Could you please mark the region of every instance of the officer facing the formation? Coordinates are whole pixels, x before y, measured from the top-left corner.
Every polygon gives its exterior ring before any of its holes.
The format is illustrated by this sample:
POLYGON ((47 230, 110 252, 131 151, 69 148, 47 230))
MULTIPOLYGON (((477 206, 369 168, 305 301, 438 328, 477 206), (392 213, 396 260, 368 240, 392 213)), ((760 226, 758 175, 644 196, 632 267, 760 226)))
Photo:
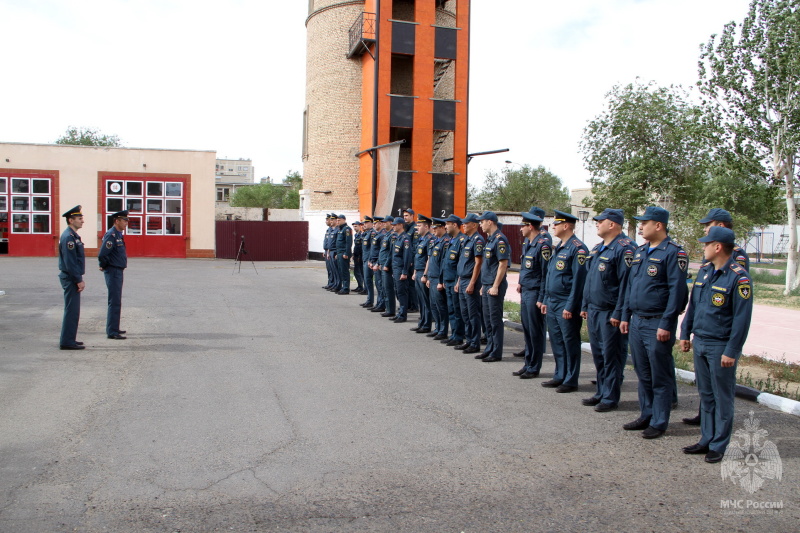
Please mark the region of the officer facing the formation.
POLYGON ((455 348, 462 350, 467 354, 480 352, 481 326, 480 273, 485 243, 484 239, 477 230, 479 220, 476 214, 470 213, 463 220, 463 224, 466 231, 466 238, 462 246, 458 263, 458 282, 454 290, 459 294, 462 316, 465 323, 465 336, 464 343, 455 348))
POLYGON ((730 441, 734 415, 734 400, 736 380, 736 366, 749 331, 753 306, 751 281, 748 273, 736 260, 734 254, 735 239, 733 230, 722 227, 712 227, 706 236, 698 240, 703 243, 705 263, 698 272, 687 311, 682 323, 680 344, 682 351, 687 352, 694 347, 694 363, 702 410, 701 437, 699 442, 682 450, 688 454, 705 454, 705 461, 711 463, 720 462, 730 441), (694 335, 694 343, 690 342, 690 335, 694 335))
POLYGON ((481 228, 488 236, 483 255, 483 260, 481 266, 481 287, 482 307, 486 329, 487 345, 484 352, 475 357, 485 362, 494 362, 502 360, 504 339, 503 306, 508 285, 507 274, 511 253, 511 248, 506 237, 498 227, 498 219, 495 213, 487 210, 480 218, 481 228))
POLYGON ((112 227, 108 229, 102 241, 98 255, 99 269, 103 271, 108 291, 108 304, 106 330, 107 337, 110 339, 123 340, 127 338, 123 335, 126 331, 120 329, 120 321, 123 278, 124 270, 127 266, 127 255, 123 234, 128 224, 128 211, 124 210, 111 215, 113 222, 112 227))
POLYGON ((354 233, 353 238, 353 248, 352 252, 353 262, 353 274, 357 283, 357 288, 353 291, 357 294, 366 294, 364 287, 363 262, 363 225, 360 220, 353 223, 353 229, 354 233))
POLYGON ((432 318, 436 325, 433 340, 448 342, 448 335, 449 321, 446 292, 443 277, 444 255, 449 239, 446 233, 445 220, 440 218, 432 218, 432 224, 433 236, 429 250, 429 256, 425 272, 426 286, 429 292, 429 299, 431 307, 432 318))
POLYGON ((580 334, 582 319, 580 315, 585 275, 586 247, 574 234, 574 229, 578 219, 569 213, 555 210, 554 233, 562 242, 555 249, 549 263, 543 293, 541 310, 546 317, 556 368, 552 379, 542 383, 543 387, 555 388, 558 393, 567 393, 577 391, 581 356, 581 341, 580 334))
POLYGON ((582 401, 583 405, 594 406, 596 412, 607 412, 617 408, 620 398, 624 367, 627 357, 627 337, 619 330, 630 268, 634 255, 634 249, 629 238, 622 232, 624 213, 619 209, 606 209, 594 218, 597 224, 597 235, 604 240, 592 249, 586 263, 587 273, 584 289, 581 317, 587 320, 589 331, 591 349, 597 374, 597 390, 593 396, 582 401))
POLYGON ((373 306, 374 298, 374 273, 371 266, 371 252, 372 240, 375 233, 373 226, 373 218, 365 215, 364 220, 362 238, 362 244, 363 278, 364 282, 363 293, 367 295, 367 299, 364 303, 360 304, 361 307, 370 308, 373 306))
POLYGON ((458 277, 458 264, 461 254, 461 250, 467 238, 465 234, 461 232, 462 220, 452 213, 445 220, 445 227, 447 239, 443 249, 444 260, 443 258, 442 276, 447 302, 448 314, 450 322, 450 336, 445 344, 456 349, 463 344, 465 333, 465 323, 461 311, 459 296, 455 289, 458 277))
POLYGON ((411 238, 405 231, 404 222, 402 218, 398 217, 394 219, 393 224, 396 235, 392 248, 392 272, 395 290, 399 304, 396 315, 391 319, 398 323, 402 323, 407 321, 407 316, 409 304, 409 285, 411 274, 411 268, 413 257, 413 251, 411 238))
POLYGON ((80 205, 78 205, 63 214, 68 226, 62 234, 59 243, 59 278, 64 294, 64 311, 60 339, 60 350, 79 350, 84 349, 83 343, 76 340, 78 326, 80 315, 80 293, 86 288, 82 277, 85 273, 85 261, 84 246, 77 231, 82 228, 84 221, 80 205))
POLYGON ((425 271, 427 265, 431 240, 430 227, 432 220, 426 216, 419 214, 417 220, 417 237, 414 246, 413 267, 413 272, 412 276, 413 284, 412 291, 416 291, 420 315, 416 328, 411 328, 414 332, 427 334, 431 332, 432 318, 431 304, 425 271))
POLYGON ((531 379, 539 376, 546 344, 545 316, 540 310, 542 290, 546 277, 548 263, 552 255, 551 241, 548 234, 540 234, 541 216, 529 213, 521 213, 524 224, 520 230, 524 238, 521 257, 517 292, 521 294, 521 317, 525 342, 525 347, 522 354, 525 358, 524 366, 512 374, 524 379, 531 379))
POLYGON ((384 219, 384 225, 387 230, 380 243, 379 260, 379 267, 381 271, 385 306, 385 311, 379 316, 387 318, 394 318, 396 314, 396 304, 394 280, 392 274, 392 252, 397 233, 393 228, 394 218, 388 215, 384 219))
POLYGON ((339 282, 337 294, 342 295, 346 295, 350 293, 350 258, 352 254, 353 238, 352 229, 346 224, 346 215, 340 214, 338 217, 338 232, 336 233, 335 250, 336 265, 338 265, 338 276, 339 282))
POLYGON ((634 218, 640 221, 640 228, 643 238, 648 242, 635 250, 630 273, 620 329, 623 334, 629 333, 630 349, 638 379, 640 417, 622 427, 627 430, 644 430, 642 436, 648 439, 659 438, 666 430, 669 423, 675 384, 674 360, 671 352, 676 339, 677 321, 686 304, 687 296, 686 273, 688 266, 688 258, 685 251, 668 237, 667 230, 669 211, 656 206, 646 207, 644 215, 634 218))

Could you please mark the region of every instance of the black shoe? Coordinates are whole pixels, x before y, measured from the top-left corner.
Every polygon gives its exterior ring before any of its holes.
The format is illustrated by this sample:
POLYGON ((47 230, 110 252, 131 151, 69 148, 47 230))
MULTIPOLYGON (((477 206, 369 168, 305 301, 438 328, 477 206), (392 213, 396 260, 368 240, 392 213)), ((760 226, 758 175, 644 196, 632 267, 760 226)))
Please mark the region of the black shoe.
POLYGON ((119 340, 124 340, 128 338, 120 334, 116 334, 114 335, 110 335, 106 338, 110 339, 119 340))
POLYGON ((548 388, 555 388, 559 387, 562 383, 563 382, 555 379, 552 379, 541 383, 541 386, 548 388))
POLYGON ((476 359, 484 359, 488 357, 489 355, 488 353, 484 352, 483 352, 473 357, 476 359))
POLYGON ((343 291, 339 291, 335 294, 340 295, 349 295, 350 293, 349 289, 348 291, 341 290, 343 291))
POLYGON ((425 334, 432 332, 430 327, 422 327, 424 328, 419 328, 416 333, 425 334))
POLYGON ((459 344, 454 347, 455 350, 464 350, 470 348, 470 344, 466 343, 461 343, 463 344, 459 344))
POLYGON ((488 342, 488 340, 486 336, 482 336, 484 337, 481 337, 480 342, 482 344, 487 344, 488 342))
POLYGON ((650 418, 644 418, 640 417, 633 421, 623 425, 623 429, 628 430, 643 430, 649 427, 650 418))
POLYGON ((597 383, 597 381, 595 380, 590 380, 590 382, 592 385, 596 385, 597 383))
POLYGON ((362 287, 358 287, 353 291, 360 294, 365 292, 363 288, 362 287))
POLYGON ((449 338, 448 337, 447 335, 446 335, 438 334, 431 339, 437 341, 441 341, 449 338))
POLYGON ((593 408, 597 412, 608 412, 614 410, 618 408, 618 405, 601 402, 593 408))
POLYGON ((463 340, 455 339, 451 339, 444 345, 448 346, 454 346, 452 347, 458 346, 463 344, 463 340))
POLYGON ((120 329, 119 334, 124 334, 128 332, 125 330, 121 330, 120 329))
POLYGON ((655 428, 649 425, 642 433, 642 437, 645 439, 653 439, 658 438, 664 434, 664 431, 655 428))
POLYGON ((396 317, 394 320, 395 323, 403 323, 407 322, 407 318, 405 317, 396 317))
POLYGON ((594 397, 586 398, 582 400, 581 401, 582 405, 587 406, 594 406, 598 405, 601 401, 601 399, 593 396, 594 397))
POLYGON ((408 312, 413 313, 419 312, 419 309, 415 307, 412 307, 408 309, 408 312))
POLYGON ((578 390, 578 386, 571 386, 563 384, 557 387, 556 386, 555 392, 560 393, 570 393, 578 390))
POLYGON ((689 446, 683 448, 683 453, 688 454, 705 454, 709 452, 708 446, 704 446, 697 443, 696 444, 689 446))
POLYGON ((705 462, 710 463, 718 463, 724 458, 724 454, 714 451, 709 450, 705 457, 705 462))
POLYGON ((415 326, 415 327, 410 328, 410 331, 414 332, 418 332, 420 328, 419 326, 415 326))
POLYGON ((85 349, 85 346, 76 344, 77 345, 60 345, 60 349, 63 350, 81 350, 85 349))
POLYGON ((520 375, 520 379, 531 379, 535 378, 539 376, 539 372, 526 372, 520 375))
POLYGON ((525 350, 523 349, 522 351, 516 352, 512 354, 514 357, 525 357, 525 350))
POLYGON ((684 418, 683 417, 682 422, 688 425, 697 426, 701 425, 701 416, 699 413, 697 416, 689 418, 684 418))
POLYGON ((465 354, 471 354, 480 352, 480 348, 475 346, 469 346, 463 350, 464 355, 465 354))
POLYGON ((395 315, 391 313, 387 312, 382 312, 380 316, 386 318, 390 317, 394 317, 395 315))
POLYGON ((84 346, 84 343, 80 341, 76 341, 76 345, 80 346, 84 346))
POLYGON ((503 359, 496 357, 485 357, 484 359, 483 357, 483 362, 488 363, 501 361, 503 359))
POLYGON ((520 376, 526 373, 526 371, 525 367, 524 367, 520 369, 520 370, 512 372, 512 375, 515 376, 520 376))
POLYGON ((387 310, 383 307, 372 307, 374 308, 370 309, 371 312, 379 313, 383 313, 387 310))

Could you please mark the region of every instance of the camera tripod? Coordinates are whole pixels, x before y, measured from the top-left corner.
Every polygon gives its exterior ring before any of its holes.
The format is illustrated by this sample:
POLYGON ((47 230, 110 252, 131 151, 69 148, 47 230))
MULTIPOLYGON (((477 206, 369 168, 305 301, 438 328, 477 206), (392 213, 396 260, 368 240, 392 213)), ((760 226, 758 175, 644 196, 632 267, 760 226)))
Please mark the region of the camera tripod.
MULTIPOLYGON (((237 253, 235 260, 234 266, 234 270, 232 273, 240 273, 241 271, 242 256, 247 255, 247 251, 245 245, 245 236, 242 234, 240 246, 237 253), (237 262, 238 264, 238 272, 237 271, 237 262)), ((251 259, 251 263, 258 276, 257 268, 251 259)))

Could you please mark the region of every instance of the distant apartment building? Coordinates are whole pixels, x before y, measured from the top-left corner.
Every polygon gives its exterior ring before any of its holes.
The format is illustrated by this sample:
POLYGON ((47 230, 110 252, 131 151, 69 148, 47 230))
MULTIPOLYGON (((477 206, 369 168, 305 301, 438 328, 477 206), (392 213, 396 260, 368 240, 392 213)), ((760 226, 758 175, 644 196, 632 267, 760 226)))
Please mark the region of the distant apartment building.
POLYGON ((236 188, 243 185, 250 185, 254 183, 254 168, 250 159, 216 159, 215 175, 216 189, 216 201, 226 203, 228 202, 230 195, 234 193, 236 188))

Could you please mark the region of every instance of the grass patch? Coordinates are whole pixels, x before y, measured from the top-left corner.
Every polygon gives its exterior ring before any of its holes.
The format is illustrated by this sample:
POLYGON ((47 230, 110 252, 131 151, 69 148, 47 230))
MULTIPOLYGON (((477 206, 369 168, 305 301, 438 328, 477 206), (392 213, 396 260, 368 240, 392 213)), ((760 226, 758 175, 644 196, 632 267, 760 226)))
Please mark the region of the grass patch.
POLYGON ((521 324, 521 305, 522 304, 505 300, 504 303, 504 316, 509 320, 521 324))

